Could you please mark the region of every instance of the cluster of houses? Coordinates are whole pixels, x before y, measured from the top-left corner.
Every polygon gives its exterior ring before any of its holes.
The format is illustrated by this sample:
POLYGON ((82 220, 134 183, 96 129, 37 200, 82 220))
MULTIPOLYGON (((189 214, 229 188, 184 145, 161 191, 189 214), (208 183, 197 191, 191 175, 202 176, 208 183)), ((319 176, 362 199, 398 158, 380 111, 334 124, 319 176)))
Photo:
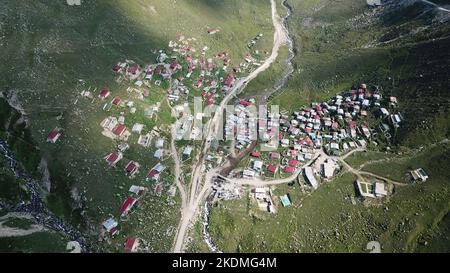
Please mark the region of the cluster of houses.
MULTIPOLYGON (((231 59, 227 52, 216 53, 210 58, 206 57, 207 46, 197 55, 195 47, 190 44, 196 40, 192 38, 187 39, 182 35, 177 35, 176 40, 169 43, 172 53, 171 57, 160 49, 156 64, 147 65, 143 67, 130 61, 120 62, 112 67, 113 72, 118 75, 117 81, 125 79, 131 82, 132 86, 127 89, 128 93, 136 91, 141 100, 150 95, 149 89, 152 85, 161 86, 164 82, 168 82, 170 87, 167 95, 170 102, 177 102, 183 94, 187 100, 192 91, 199 92, 207 105, 212 105, 225 93, 234 86, 236 79, 234 73, 238 74, 242 72, 241 67, 235 67, 228 72, 231 59), (217 60, 221 61, 222 65, 216 64, 217 60)), ((134 124, 130 132, 125 123, 125 116, 122 111, 119 117, 110 116, 104 119, 100 124, 103 129, 102 134, 120 143, 116 150, 103 157, 109 167, 122 166, 126 175, 133 177, 138 173, 141 167, 140 163, 124 158, 124 152, 129 149, 128 138, 133 134, 139 134, 138 144, 147 148, 154 135, 150 132, 146 134, 142 134, 145 125, 138 123, 134 124)), ((112 99, 104 104, 103 110, 109 111, 114 107, 130 107, 130 113, 135 113, 136 109, 132 101, 125 101, 118 97, 112 97, 110 89, 99 90, 99 99, 104 100, 112 99)), ((130 190, 131 194, 125 199, 119 209, 121 219, 125 218, 139 202, 139 197, 142 192, 142 188, 134 185, 130 190)), ((146 179, 157 183, 153 191, 157 194, 161 194, 164 186, 159 180, 166 167, 162 163, 158 163, 146 174, 146 179)), ((119 231, 118 227, 119 222, 112 216, 103 223, 103 228, 114 237, 119 231)), ((164 155, 164 139, 160 138, 155 141, 156 152, 152 155, 160 160, 164 155)), ((125 244, 125 248, 131 251, 135 250, 139 240, 131 237, 125 244)), ((193 150, 192 146, 186 146, 183 151, 183 158, 189 158, 193 150)), ((59 136, 51 133, 48 138, 50 142, 55 142, 59 136)), ((217 158, 210 156, 206 161, 217 163, 217 158)), ((208 33, 212 35, 220 31, 216 29, 208 29, 208 33)), ((154 107, 148 110, 150 118, 157 109, 154 107)), ((250 54, 246 59, 245 63, 254 62, 250 54)), ((175 195, 176 189, 172 186, 169 193, 175 195)), ((90 91, 87 97, 92 97, 90 91)))
POLYGON ((249 146, 251 142, 257 138, 256 132, 257 128, 256 123, 257 117, 254 111, 250 111, 254 109, 249 107, 253 105, 255 101, 252 99, 248 100, 240 100, 238 104, 234 108, 234 112, 227 112, 225 127, 224 131, 226 139, 235 139, 236 141, 235 148, 240 150, 249 146))
MULTIPOLYGON (((114 167, 121 161, 124 160, 123 168, 125 174, 131 177, 138 173, 141 166, 138 162, 125 159, 122 153, 130 146, 126 143, 118 144, 118 150, 111 153, 104 157, 105 160, 109 166, 114 167)), ((130 213, 136 206, 143 193, 147 191, 147 188, 139 186, 132 185, 129 190, 129 194, 120 207, 119 206, 120 219, 126 219, 130 213)), ((161 195, 165 185, 160 180, 160 176, 166 168, 162 163, 158 163, 149 170, 146 176, 146 180, 154 183, 154 193, 157 195, 161 195)), ((118 227, 119 223, 113 216, 105 221, 102 225, 106 232, 114 236, 120 232, 118 227)), ((130 238, 125 245, 125 249, 131 251, 135 251, 138 245, 139 240, 135 238, 130 238)), ((162 148, 164 144, 164 139, 157 139, 155 146, 162 148)), ((172 186, 168 191, 172 198, 176 193, 176 188, 172 186)))
POLYGON ((381 122, 379 128, 386 134, 394 128, 398 127, 402 120, 400 113, 390 114, 387 108, 396 110, 397 100, 395 97, 390 97, 386 101, 378 91, 372 92, 367 88, 366 84, 361 84, 360 88, 355 88, 334 97, 328 102, 318 103, 314 103, 309 107, 303 108, 293 113, 291 118, 283 115, 280 121, 281 131, 285 132, 284 137, 281 141, 283 145, 299 145, 303 147, 309 147, 318 149, 323 148, 330 155, 339 156, 346 150, 358 147, 365 147, 368 142, 372 140, 375 129, 370 127, 365 118, 371 113, 380 118, 381 122))
POLYGON ((248 48, 250 48, 254 47, 259 40, 263 37, 263 34, 261 33, 259 34, 255 37, 247 44, 248 48))
MULTIPOLYGON (((139 199, 142 195, 147 189, 147 188, 139 186, 132 185, 129 190, 129 195, 123 202, 119 209, 120 215, 120 219, 125 219, 128 215, 134 208, 138 202, 139 199)), ((102 223, 103 229, 112 236, 118 235, 120 231, 119 228, 119 222, 114 217, 110 217, 102 223)), ((125 250, 131 252, 135 252, 139 246, 139 238, 128 238, 124 245, 125 250)))
MULTIPOLYGON (((315 176, 319 175, 326 179, 331 179, 340 167, 335 157, 358 147, 365 148, 370 142, 375 143, 376 137, 383 136, 388 142, 391 132, 400 125, 403 119, 400 113, 396 111, 398 104, 397 97, 391 97, 384 98, 378 89, 370 90, 365 83, 353 88, 334 97, 327 102, 313 103, 308 107, 304 107, 290 114, 265 112, 256 117, 252 99, 239 101, 232 112, 227 112, 227 118, 224 131, 227 138, 235 137, 235 149, 241 149, 249 147, 250 143, 257 139, 253 134, 258 133, 264 147, 274 149, 270 152, 262 152, 255 150, 250 153, 249 166, 243 170, 241 174, 243 178, 252 179, 258 176, 269 178, 286 175, 302 174, 306 182, 315 190, 319 185, 315 176), (320 151, 326 154, 324 159, 311 166, 320 156, 315 155, 320 151), (370 124, 368 120, 375 120, 377 124, 370 124)), ((367 194, 377 196, 384 196, 386 191, 380 183, 367 186, 367 194)), ((411 176, 417 180, 427 176, 418 171, 414 171, 411 176)))

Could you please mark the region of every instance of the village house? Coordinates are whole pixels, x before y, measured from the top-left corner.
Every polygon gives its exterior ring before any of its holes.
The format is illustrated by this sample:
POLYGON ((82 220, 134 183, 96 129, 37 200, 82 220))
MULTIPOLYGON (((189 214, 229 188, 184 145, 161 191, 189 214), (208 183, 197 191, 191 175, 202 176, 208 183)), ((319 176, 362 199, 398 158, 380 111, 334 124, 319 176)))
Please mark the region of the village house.
POLYGON ((125 250, 126 250, 130 252, 136 252, 139 245, 139 242, 137 238, 131 238, 127 240, 124 245, 125 250))
POLYGON ((129 66, 127 70, 128 77, 129 76, 135 76, 139 74, 140 72, 139 66, 133 65, 135 66, 129 66))
POLYGON ((164 139, 160 138, 156 141, 155 146, 157 149, 160 149, 164 147, 164 139))
POLYGON ((133 133, 141 134, 142 131, 144 127, 144 125, 139 123, 137 123, 133 125, 132 132, 133 133))
POLYGON ((112 116, 105 118, 100 124, 102 128, 108 131, 112 131, 118 124, 118 121, 116 117, 110 117, 112 116))
POLYGON ((375 182, 374 185, 374 191, 375 197, 380 198, 385 197, 387 196, 387 192, 385 186, 385 184, 381 182, 375 182))
POLYGON ((144 187, 133 185, 131 187, 130 185, 129 191, 130 193, 134 193, 135 195, 139 195, 147 189, 144 187))
POLYGON ((228 74, 224 83, 225 86, 229 88, 231 88, 233 85, 235 81, 235 78, 232 76, 234 75, 228 74))
POLYGON ((268 165, 267 168, 268 171, 272 173, 276 173, 278 171, 278 167, 274 165, 268 165))
POLYGON ((151 137, 150 133, 145 134, 147 135, 140 135, 138 140, 138 144, 144 147, 148 147, 151 139, 151 137))
POLYGON ((305 167, 303 170, 306 181, 315 189, 319 188, 318 187, 318 183, 314 175, 313 168, 311 167, 305 167))
POLYGON ((54 143, 58 140, 61 135, 60 131, 57 129, 53 129, 55 130, 50 131, 47 136, 47 142, 54 143))
POLYGON ((188 158, 190 157, 193 150, 193 147, 191 146, 186 146, 183 150, 182 155, 184 158, 188 158))
POLYGON ((177 189, 178 188, 174 185, 171 185, 169 188, 169 190, 167 192, 170 197, 175 197, 177 189))
POLYGON ((125 166, 125 170, 128 175, 133 176, 138 172, 140 166, 139 163, 132 161, 131 161, 125 166))
POLYGON ((276 152, 271 152, 269 155, 270 159, 275 160, 281 159, 279 158, 281 157, 280 153, 276 152))
POLYGON ((104 100, 104 99, 108 98, 111 93, 109 90, 105 89, 104 89, 100 91, 99 96, 100 98, 104 100))
POLYGON ((252 179, 254 178, 256 173, 255 172, 254 170, 247 170, 247 169, 243 171, 242 176, 243 178, 248 179, 252 179))
POLYGON ((113 152, 104 158, 105 159, 107 163, 108 161, 109 166, 114 166, 123 158, 123 154, 119 152, 120 153, 114 152, 113 152))
POLYGON ((163 172, 166 167, 160 163, 159 163, 153 167, 149 172, 147 175, 147 179, 151 179, 156 181, 159 180, 159 177, 162 172, 163 172))
POLYGON ((124 152, 130 148, 129 144, 125 142, 118 145, 118 150, 123 153, 124 152))
POLYGON ((263 165, 263 161, 258 160, 254 160, 256 161, 253 161, 253 170, 254 170, 258 172, 260 172, 262 169, 263 165))
POLYGON ((293 173, 295 172, 295 168, 291 166, 285 166, 283 170, 284 172, 289 173, 293 173))
POLYGON ((287 207, 291 206, 292 203, 291 202, 290 198, 288 194, 284 195, 280 197, 281 204, 282 202, 283 207, 287 207))
POLYGON ((386 187, 386 184, 378 181, 370 182, 368 182, 362 181, 358 179, 356 182, 357 188, 360 195, 364 197, 377 198, 382 198, 387 196, 388 194, 386 187))
POLYGON ((327 178, 328 179, 333 177, 334 173, 335 170, 337 166, 336 167, 336 162, 335 162, 332 160, 326 160, 328 161, 322 164, 321 165, 321 169, 323 177, 327 178))
POLYGON ((119 231, 117 227, 118 226, 118 222, 113 218, 109 218, 111 219, 106 220, 102 225, 105 230, 113 236, 119 233, 119 231))
POLYGON ((125 217, 130 211, 133 208, 137 201, 137 199, 132 198, 134 197, 129 196, 123 203, 119 210, 119 213, 120 211, 122 217, 125 217))
POLYGON ((411 175, 414 181, 423 181, 423 182, 427 180, 428 179, 428 175, 423 168, 419 168, 419 169, 414 170, 410 172, 411 175))
POLYGON ((257 188, 252 188, 250 191, 250 196, 256 200, 258 205, 259 209, 272 213, 275 213, 275 208, 273 205, 270 188, 266 187, 255 187, 257 188))
POLYGON ((208 28, 207 33, 208 31, 208 34, 212 35, 218 33, 219 31, 219 29, 213 28, 208 28))
POLYGON ((122 100, 121 101, 120 97, 115 97, 111 102, 112 105, 119 106, 121 104, 122 100))
POLYGON ((160 159, 163 157, 164 151, 163 149, 159 149, 155 151, 154 156, 155 158, 160 159))
POLYGON ((154 192, 157 196, 161 196, 163 189, 163 184, 161 183, 157 183, 154 188, 154 192))
POLYGON ((119 137, 123 136, 126 131, 126 126, 124 124, 120 124, 113 130, 114 136, 115 134, 118 138, 119 137))

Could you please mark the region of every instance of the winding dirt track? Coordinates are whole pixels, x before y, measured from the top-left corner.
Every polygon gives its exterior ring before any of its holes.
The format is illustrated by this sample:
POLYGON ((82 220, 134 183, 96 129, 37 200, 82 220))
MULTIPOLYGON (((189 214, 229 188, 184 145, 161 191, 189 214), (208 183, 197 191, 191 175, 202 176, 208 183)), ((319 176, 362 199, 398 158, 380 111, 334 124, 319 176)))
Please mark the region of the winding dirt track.
MULTIPOLYGON (((217 114, 206 125, 207 134, 203 144, 203 148, 198 157, 198 163, 194 166, 191 177, 192 177, 190 185, 189 198, 182 202, 181 219, 177 232, 174 245, 172 250, 176 253, 182 252, 187 230, 189 225, 195 216, 200 203, 211 189, 213 176, 220 171, 218 168, 211 170, 205 174, 204 169, 204 165, 205 157, 210 148, 212 138, 219 130, 221 115, 217 114), (202 186, 201 190, 198 189, 202 186)), ((278 13, 275 0, 271 0, 272 19, 275 30, 273 47, 271 55, 266 59, 264 63, 246 77, 238 79, 234 86, 221 102, 216 112, 221 114, 228 102, 237 94, 244 90, 248 83, 255 78, 262 72, 266 70, 277 58, 280 47, 287 42, 287 37, 286 30, 278 13)), ((176 177, 177 185, 181 192, 184 192, 184 186, 179 181, 179 176, 176 177)), ((174 149, 174 143, 172 149, 174 149)))

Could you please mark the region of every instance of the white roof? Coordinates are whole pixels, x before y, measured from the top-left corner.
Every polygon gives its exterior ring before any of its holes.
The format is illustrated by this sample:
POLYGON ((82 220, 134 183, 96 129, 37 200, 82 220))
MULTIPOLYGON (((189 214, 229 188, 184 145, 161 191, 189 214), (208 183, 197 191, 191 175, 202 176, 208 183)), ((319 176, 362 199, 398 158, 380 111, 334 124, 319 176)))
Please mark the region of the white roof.
POLYGON ((129 190, 129 192, 137 194, 142 190, 145 188, 139 186, 133 185, 132 185, 129 190))
POLYGON ((261 169, 263 165, 263 162, 261 161, 255 160, 253 165, 255 169, 261 169))
POLYGON ((103 223, 103 227, 109 232, 112 229, 118 225, 117 221, 116 221, 112 218, 111 218, 107 220, 103 223))
POLYGON ((376 182, 375 185, 375 194, 377 195, 381 195, 386 196, 387 194, 387 192, 385 188, 385 184, 380 182, 376 182))
POLYGON ((304 170, 305 175, 308 181, 314 189, 317 189, 318 185, 317 181, 314 176, 313 172, 312 167, 305 167, 304 170))
POLYGON ((186 146, 183 151, 183 154, 186 155, 190 155, 193 149, 192 146, 186 146))
POLYGON ((161 139, 161 138, 157 140, 155 146, 158 148, 162 148, 164 145, 164 139, 161 139))
POLYGON ((331 178, 333 176, 335 168, 335 165, 331 163, 324 163, 323 166, 324 176, 327 178, 331 178))
POLYGON ((132 131, 135 132, 140 133, 142 130, 144 126, 145 125, 137 123, 133 125, 132 131))

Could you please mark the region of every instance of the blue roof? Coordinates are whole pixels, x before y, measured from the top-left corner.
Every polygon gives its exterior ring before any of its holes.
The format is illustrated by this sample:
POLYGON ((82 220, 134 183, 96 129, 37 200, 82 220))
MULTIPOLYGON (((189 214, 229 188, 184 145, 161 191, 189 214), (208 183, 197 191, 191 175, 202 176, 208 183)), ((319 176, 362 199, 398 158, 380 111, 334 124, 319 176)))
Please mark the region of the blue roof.
POLYGON ((117 226, 118 224, 113 218, 109 218, 111 219, 106 220, 103 224, 104 227, 108 230, 109 230, 117 226))
POLYGON ((290 206, 291 204, 291 202, 288 196, 286 195, 280 197, 282 203, 284 207, 290 206))

